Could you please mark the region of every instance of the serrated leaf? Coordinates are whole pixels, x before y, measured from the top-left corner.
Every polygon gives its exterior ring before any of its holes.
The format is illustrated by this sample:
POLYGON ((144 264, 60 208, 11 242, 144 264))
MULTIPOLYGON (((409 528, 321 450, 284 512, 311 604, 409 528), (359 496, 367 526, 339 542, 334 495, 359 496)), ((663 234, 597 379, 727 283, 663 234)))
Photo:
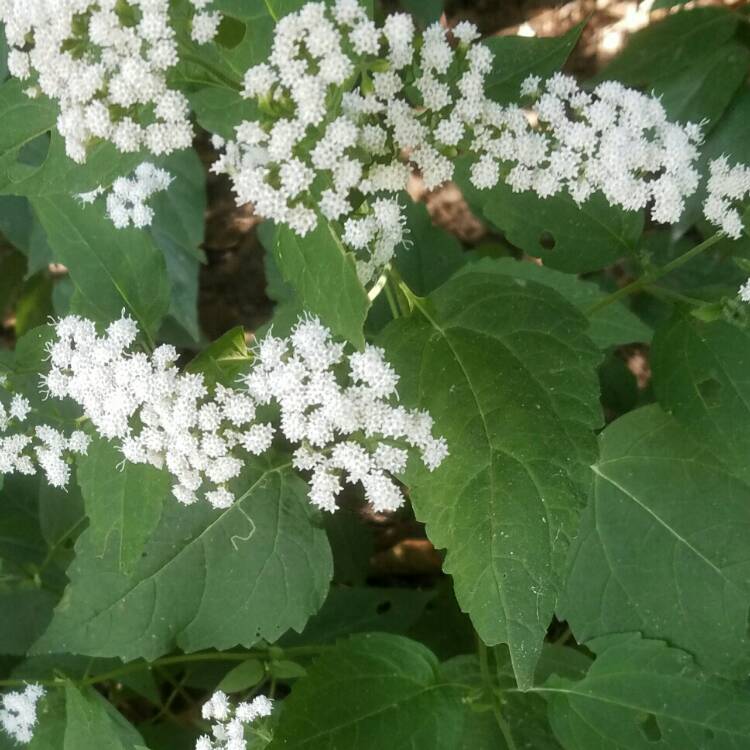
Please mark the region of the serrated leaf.
POLYGON ((386 745, 393 748, 421 747, 439 750, 454 750, 460 737, 461 690, 440 677, 436 657, 419 643, 399 636, 382 634, 356 635, 326 652, 309 668, 307 676, 296 683, 289 698, 285 700, 283 713, 269 750, 303 748, 346 748, 350 750, 380 750, 386 745))
POLYGON ((601 457, 594 469, 596 475, 590 506, 585 514, 572 556, 568 584, 558 612, 581 642, 612 632, 638 630, 648 637, 661 638, 693 654, 701 668, 731 676, 745 675, 750 667, 750 640, 747 633, 747 615, 750 599, 750 552, 746 543, 750 529, 750 488, 727 472, 700 441, 695 441, 671 418, 654 405, 632 412, 612 423, 601 436, 601 457))
POLYGON ((316 228, 304 237, 299 237, 286 227, 279 227, 274 255, 283 278, 294 288, 298 301, 306 311, 318 317, 335 335, 346 339, 359 348, 364 344, 363 328, 370 302, 358 278, 353 257, 346 250, 332 227, 320 219, 316 228))
POLYGON ((116 656, 126 661, 140 657, 151 660, 178 647, 188 652, 208 648, 226 649, 239 644, 249 647, 261 638, 273 642, 288 628, 301 630, 309 616, 319 608, 325 597, 333 568, 324 532, 315 526, 305 483, 290 471, 288 464, 273 464, 268 461, 248 460, 242 475, 231 485, 238 499, 229 509, 217 511, 204 502, 185 507, 170 499, 131 576, 118 572, 118 546, 111 541, 102 557, 87 530, 76 543, 76 557, 68 573, 71 582, 47 632, 35 646, 35 653, 70 652, 96 656, 116 656))
POLYGON ((578 41, 585 24, 582 22, 573 27, 566 33, 558 37, 494 36, 482 41, 494 54, 492 69, 486 79, 485 90, 489 98, 502 103, 516 103, 520 96, 520 88, 523 81, 530 75, 547 77, 560 70, 578 41))
POLYGON ((597 76, 596 80, 617 79, 630 86, 642 86, 652 83, 656 78, 674 74, 694 63, 697 56, 719 48, 735 33, 740 17, 726 8, 716 7, 704 7, 686 10, 675 13, 632 34, 624 50, 597 76))
POLYGON ((93 439, 86 455, 78 458, 77 478, 83 497, 87 515, 90 521, 87 533, 95 554, 103 556, 111 547, 116 549, 115 558, 117 570, 129 574, 140 558, 147 541, 159 522, 164 502, 170 497, 171 477, 167 472, 158 470, 148 465, 123 462, 122 454, 114 445, 102 439, 93 439), (121 463, 120 469, 114 469, 121 463))
POLYGON ((489 190, 476 190, 468 180, 469 161, 464 157, 457 162, 456 179, 471 205, 476 206, 487 219, 504 232, 509 242, 533 257, 542 257, 546 266, 570 273, 578 273, 600 269, 621 257, 630 255, 635 251, 643 229, 644 220, 642 211, 625 211, 609 204, 601 194, 595 193, 583 204, 577 205, 569 195, 562 193, 543 199, 531 191, 515 192, 503 182, 489 190))
POLYGON ((731 473, 750 483, 750 468, 747 460, 750 450, 750 331, 721 320, 707 323, 686 314, 677 314, 657 330, 651 354, 651 364, 654 375, 654 388, 660 404, 690 431, 696 440, 704 442, 711 452, 726 463, 731 473))
MULTIPOLYGON (((461 272, 482 272, 497 273, 541 283, 554 289, 583 313, 594 304, 607 296, 596 284, 582 280, 573 275, 564 273, 528 262, 520 262, 509 258, 491 259, 487 258, 478 261, 464 268, 461 272)), ((588 333, 591 339, 603 349, 619 345, 636 342, 650 342, 653 331, 622 303, 616 302, 602 308, 590 316, 588 333)))
POLYGON ((583 681, 574 681, 553 677, 540 690, 550 698, 550 720, 556 735, 567 750, 651 750, 656 747, 671 750, 714 748, 725 750, 743 750, 750 744, 750 692, 745 686, 717 679, 707 679, 695 669, 688 655, 659 641, 645 640, 636 634, 594 640, 590 645, 598 656, 583 681))
POLYGON ((35 212, 45 229, 56 259, 67 266, 84 307, 81 311, 103 324, 119 318, 123 309, 137 321, 142 331, 153 336, 169 305, 169 286, 163 254, 156 248, 147 234, 136 229, 116 229, 97 206, 82 207, 74 198, 60 195, 34 198, 32 202, 35 212))
POLYGON ((450 455, 432 475, 414 466, 407 474, 415 513, 427 526, 428 536, 437 547, 448 549, 444 570, 453 576, 457 599, 486 644, 508 643, 520 686, 529 685, 561 584, 561 569, 583 505, 596 448, 593 431, 601 422, 596 370, 600 355, 585 333, 588 323, 578 311, 550 288, 497 275, 466 272, 437 289, 408 319, 393 321, 380 340, 401 377, 399 392, 403 401, 428 410, 448 443, 450 455))

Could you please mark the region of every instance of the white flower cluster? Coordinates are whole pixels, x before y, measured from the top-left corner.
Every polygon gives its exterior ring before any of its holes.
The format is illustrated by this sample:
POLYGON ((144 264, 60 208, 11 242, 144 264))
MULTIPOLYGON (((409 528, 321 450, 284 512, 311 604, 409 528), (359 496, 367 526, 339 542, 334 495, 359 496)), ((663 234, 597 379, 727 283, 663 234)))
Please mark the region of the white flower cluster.
MULTIPOLYGON (((445 126, 451 133, 464 127, 474 130, 469 152, 481 156, 472 168, 471 181, 478 188, 493 187, 501 178, 515 191, 532 190, 544 199, 564 190, 579 204, 599 190, 610 203, 632 212, 651 205, 651 218, 660 223, 676 223, 684 209, 685 199, 698 188, 699 174, 695 166, 702 137, 700 125, 692 123, 684 125, 670 122, 660 101, 612 81, 602 82, 590 93, 582 90, 573 78, 557 73, 543 83, 539 77, 531 76, 522 84, 521 93, 534 103, 529 112, 515 105, 503 107, 484 98, 479 81, 472 87, 466 87, 464 98, 449 116, 445 126)), ((478 79, 490 69, 488 63, 474 72, 478 79)))
POLYGON ((193 16, 191 23, 191 37, 197 44, 205 44, 211 42, 217 35, 222 18, 220 12, 207 10, 213 0, 189 0, 197 12, 193 16))
POLYGON ((70 468, 65 455, 71 453, 85 454, 89 444, 89 437, 81 431, 73 431, 68 438, 63 433, 47 424, 38 425, 24 432, 7 433, 9 427, 19 428, 26 420, 31 410, 30 402, 23 396, 15 394, 7 408, 0 401, 0 474, 9 474, 18 473, 26 475, 35 475, 38 467, 43 471, 49 484, 61 488, 67 486, 70 474, 70 468))
MULTIPOLYGON (((143 162, 136 168, 131 178, 121 177, 115 180, 106 199, 107 214, 116 228, 125 228, 131 225, 141 228, 151 225, 154 217, 154 210, 146 203, 155 192, 166 191, 174 178, 168 172, 148 162, 143 162)), ((100 186, 89 192, 78 195, 79 200, 85 204, 93 203, 96 198, 108 192, 104 187, 100 186)))
MULTIPOLYGON (((737 205, 750 196, 750 167, 742 164, 730 165, 728 160, 724 155, 717 159, 712 161, 709 166, 709 178, 707 186, 707 197, 703 206, 704 215, 708 221, 719 227, 722 232, 733 239, 738 239, 742 236, 744 227, 741 213, 737 205)), ((750 202, 746 207, 750 207, 750 202)))
MULTIPOLYGON (((156 155, 165 154, 191 145, 193 134, 187 97, 167 86, 166 73, 179 61, 176 34, 169 21, 169 0, 4 0, 0 5, 0 19, 4 24, 9 47, 8 68, 14 77, 32 82, 27 94, 34 96, 40 92, 57 101, 60 109, 56 127, 65 140, 67 154, 78 163, 85 162, 88 144, 97 139, 109 140, 122 152, 134 152, 144 147, 156 155)), ((190 0, 198 12, 193 19, 193 37, 206 42, 218 23, 216 14, 202 12, 207 0, 190 0)))
POLYGON ((38 684, 28 684, 23 692, 11 692, 2 696, 0 711, 0 723, 7 734, 18 743, 28 744, 33 738, 33 731, 37 721, 37 703, 45 694, 45 690, 38 684))
POLYGON ((394 404, 398 376, 377 347, 366 345, 364 351, 345 356, 342 345, 331 342, 330 331, 313 318, 300 321, 287 340, 268 336, 259 343, 254 369, 244 378, 249 393, 258 405, 274 401, 280 406, 280 430, 291 443, 299 445, 294 455, 295 468, 312 472, 309 496, 315 506, 332 512, 336 507, 336 498, 343 488, 341 480, 354 484, 361 481, 366 498, 376 511, 393 510, 404 504, 402 492, 389 475, 404 472, 408 457, 407 449, 391 443, 397 442, 418 450, 426 467, 433 471, 448 453, 445 439, 432 437, 433 419, 425 412, 409 410, 394 404), (346 387, 340 384, 336 369, 345 362, 348 370, 346 387))
POLYGON ((212 738, 205 734, 197 740, 195 750, 246 750, 245 727, 260 718, 270 716, 273 709, 273 702, 265 696, 258 696, 249 702, 240 702, 236 707, 232 705, 225 693, 217 690, 202 709, 202 715, 204 719, 217 721, 212 727, 212 738))
POLYGON ((125 460, 167 469, 176 480, 172 493, 182 504, 194 503, 200 491, 215 508, 228 508, 236 499, 226 485, 243 470, 242 452, 258 456, 269 449, 276 431, 271 423, 255 418, 258 408, 271 404, 279 408, 281 433, 296 446, 295 466, 312 472, 309 497, 313 505, 335 511, 335 499, 342 489, 341 479, 364 485, 365 497, 378 510, 391 510, 403 504, 403 494, 388 474, 404 471, 408 451, 385 441, 400 441, 419 450, 428 469, 434 469, 448 452, 444 440, 431 437, 432 420, 426 413, 407 410, 393 403, 398 377, 377 348, 369 347, 348 357, 348 385, 340 386, 335 369, 344 361, 343 345, 331 343, 330 332, 315 319, 301 319, 288 340, 268 336, 260 342, 255 362, 241 390, 217 385, 211 394, 201 374, 181 373, 176 367, 177 351, 169 345, 158 346, 151 355, 130 351, 139 331, 134 321, 125 316, 109 325, 105 335, 99 336, 92 321, 71 315, 55 323, 57 338, 49 345, 50 371, 43 377, 43 386, 53 398, 69 398, 76 402, 102 438, 119 441, 125 460))
POLYGON ((227 143, 213 170, 230 175, 239 203, 252 202, 258 212, 304 235, 316 226, 318 214, 341 224, 341 240, 357 255, 360 278, 366 283, 388 261, 406 233, 397 200, 413 169, 419 170, 429 190, 453 178, 455 155, 466 151, 476 158, 470 177, 476 188, 488 188, 505 179, 515 190, 533 190, 544 198, 565 189, 580 203, 600 189, 610 202, 635 211, 653 201, 652 214, 657 221, 676 221, 685 199, 697 186, 698 174, 693 165, 701 137, 699 126, 671 124, 658 100, 607 81, 590 94, 581 90, 572 78, 557 74, 544 84, 534 76, 523 83, 521 94, 534 99, 534 111, 496 104, 485 95, 486 79, 494 64, 491 50, 475 42, 479 35, 473 24, 462 22, 449 32, 435 23, 416 39, 412 18, 403 14, 390 15, 379 29, 355 0, 337 0, 331 7, 316 1, 280 20, 269 60, 246 71, 244 96, 261 100, 262 120, 242 122, 236 129, 236 139, 227 143))

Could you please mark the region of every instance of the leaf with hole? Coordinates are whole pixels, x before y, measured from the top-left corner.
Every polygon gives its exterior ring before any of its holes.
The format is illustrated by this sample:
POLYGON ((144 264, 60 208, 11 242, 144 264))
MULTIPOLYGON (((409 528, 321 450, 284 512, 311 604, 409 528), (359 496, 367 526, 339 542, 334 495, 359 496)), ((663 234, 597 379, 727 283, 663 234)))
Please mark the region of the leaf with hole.
POLYGON ((650 750, 655 747, 671 750, 685 750, 689 748, 720 748, 724 750, 742 750, 750 745, 750 692, 746 685, 706 677, 696 670, 687 654, 660 641, 642 639, 638 633, 599 639, 588 644, 598 656, 582 681, 552 676, 539 690, 549 699, 549 716, 554 731, 565 750, 650 750))
POLYGON ((468 180, 469 160, 460 158, 456 170, 456 179, 470 204, 489 221, 503 231, 508 241, 529 255, 542 258, 546 266, 569 273, 578 273, 600 269, 620 258, 634 254, 643 229, 644 219, 642 211, 627 211, 610 205, 601 194, 595 193, 583 204, 577 205, 569 195, 561 193, 544 200, 531 191, 516 192, 502 182, 490 190, 476 190, 468 180))

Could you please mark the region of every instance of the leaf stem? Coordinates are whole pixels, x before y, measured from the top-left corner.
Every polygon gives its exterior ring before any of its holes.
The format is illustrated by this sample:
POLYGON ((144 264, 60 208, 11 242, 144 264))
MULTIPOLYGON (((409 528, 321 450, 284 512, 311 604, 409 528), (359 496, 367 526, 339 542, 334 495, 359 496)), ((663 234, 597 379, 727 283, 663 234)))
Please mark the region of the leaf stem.
POLYGON ((387 281, 384 287, 385 296, 389 306, 392 315, 394 319, 401 317, 401 314, 395 297, 389 281, 387 281))
POLYGON ((672 272, 718 242, 724 236, 718 232, 671 261, 664 266, 648 273, 600 300, 586 310, 586 315, 590 316, 612 303, 635 292, 642 290, 658 279, 672 272))
POLYGON ((518 750, 508 724, 503 717, 500 708, 494 688, 492 677, 490 673, 487 647, 478 634, 476 634, 477 650, 481 674, 485 689, 492 703, 492 709, 496 721, 505 741, 508 750, 518 750))

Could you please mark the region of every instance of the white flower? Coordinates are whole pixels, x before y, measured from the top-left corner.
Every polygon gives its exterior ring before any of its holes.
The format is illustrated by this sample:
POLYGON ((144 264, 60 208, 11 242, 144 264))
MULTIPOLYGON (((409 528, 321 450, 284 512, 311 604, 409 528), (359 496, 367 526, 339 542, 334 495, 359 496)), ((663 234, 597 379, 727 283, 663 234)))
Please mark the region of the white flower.
POLYGON ((738 239, 742 236, 744 229, 742 217, 739 207, 750 194, 750 167, 742 164, 729 165, 727 157, 723 156, 712 161, 709 166, 709 178, 707 188, 707 196, 703 205, 703 210, 705 217, 725 234, 733 239, 738 239))
POLYGON ((120 177, 113 182, 110 194, 105 188, 100 186, 89 192, 76 195, 83 204, 93 203, 99 195, 106 195, 106 206, 107 216, 117 228, 125 228, 131 225, 140 228, 151 225, 154 217, 154 211, 146 202, 156 193, 167 189, 171 183, 173 178, 168 172, 148 162, 143 162, 135 170, 131 178, 120 177))
POLYGON ((273 701, 262 695, 255 697, 251 702, 241 702, 235 708, 223 692, 217 691, 203 707, 202 714, 204 719, 217 721, 212 726, 212 737, 204 734, 196 741, 195 750, 246 750, 245 726, 261 718, 269 716, 273 709, 273 701))
MULTIPOLYGON (((485 82, 494 62, 490 48, 475 42, 480 35, 472 24, 461 22, 450 32, 433 23, 416 45, 412 19, 403 13, 389 16, 379 30, 353 0, 339 0, 333 7, 314 1, 281 19, 268 60, 248 70, 245 77, 245 96, 288 102, 283 115, 262 115, 259 123, 242 123, 212 169, 230 175, 239 203, 253 202, 257 212, 304 235, 314 229, 320 215, 337 224, 343 244, 354 254, 361 282, 369 283, 404 240, 404 230, 385 231, 375 215, 375 202, 385 200, 396 206, 412 172, 419 170, 427 188, 434 189, 452 178, 455 150, 467 150, 472 157, 471 180, 477 189, 491 188, 502 179, 515 191, 533 190, 543 198, 565 191, 579 204, 599 190, 611 203, 633 211, 650 205, 653 219, 660 222, 676 221, 699 179, 695 166, 701 135, 699 124, 671 124, 658 100, 609 81, 587 94, 571 78, 558 73, 546 81, 531 75, 522 84, 520 94, 535 101, 531 110, 494 103, 485 94, 485 82), (370 70, 366 83, 347 85, 353 70, 370 70), (388 57, 388 68, 371 70, 371 55, 388 57), (451 33, 459 42, 460 55, 450 45, 451 33)), ((713 215, 726 215, 724 202, 712 202, 713 215)), ((736 233, 735 215, 725 227, 736 233)))
POLYGON ((13 692, 3 695, 0 704, 0 723, 7 734, 18 743, 26 744, 32 741, 33 731, 37 721, 37 703, 45 694, 45 690, 37 684, 28 684, 23 692, 13 692))
MULTIPOLYGON (((56 127, 64 139, 68 157, 84 163, 89 145, 95 138, 109 139, 120 151, 133 152, 145 145, 158 155, 189 146, 193 136, 186 105, 175 109, 170 103, 181 93, 168 89, 166 72, 179 61, 175 31, 169 25, 169 0, 132 0, 120 3, 89 0, 58 0, 52 3, 8 0, 0 4, 0 20, 4 23, 9 46, 8 63, 11 74, 23 80, 32 79, 35 84, 27 90, 30 96, 44 93, 59 104, 60 112, 56 127), (135 111, 155 113, 156 122, 133 120, 135 111), (85 54, 76 54, 75 50, 85 50, 85 54), (133 25, 133 14, 139 21, 133 25)), ((219 14, 202 11, 208 2, 193 3, 197 11, 192 22, 193 38, 201 44, 213 38, 220 20, 219 14)))
MULTIPOLYGON (((408 446, 417 450, 430 471, 448 454, 444 439, 432 437, 432 420, 423 412, 409 411, 396 404, 398 376, 381 349, 370 345, 346 357, 343 345, 332 341, 331 332, 315 318, 301 318, 287 339, 268 336, 259 342, 251 370, 243 377, 244 388, 208 387, 200 374, 180 373, 175 366, 176 352, 172 346, 159 346, 150 356, 132 349, 139 335, 136 323, 124 314, 100 336, 91 321, 72 315, 55 322, 56 339, 47 346, 50 370, 40 385, 51 397, 73 399, 101 438, 118 441, 125 461, 146 464, 169 471, 174 480, 172 493, 179 502, 189 505, 203 496, 214 508, 227 509, 236 500, 229 483, 239 475, 248 456, 268 452, 276 433, 275 426, 257 419, 258 406, 274 403, 280 415, 279 431, 293 446, 295 467, 311 473, 309 499, 317 507, 333 512, 345 482, 363 485, 366 500, 379 510, 391 510, 403 504, 402 492, 389 476, 404 471, 408 446)), ((30 435, 0 435, 0 473, 34 473, 39 465, 53 486, 65 487, 71 475, 65 452, 86 453, 90 437, 79 430, 67 437, 52 427, 40 425, 30 435)), ((388 233, 402 233, 399 205, 383 200, 374 201, 371 219, 380 242, 388 233)), ((7 409, 0 404, 0 433, 12 419, 25 419, 30 404, 18 395, 7 409)), ((130 189, 126 180, 113 185, 113 194, 130 189)), ((220 718, 220 705, 215 701, 212 717, 220 718)))
POLYGON ((218 28, 222 18, 221 14, 217 12, 199 12, 192 18, 191 38, 199 44, 204 44, 213 40, 218 32, 218 28))

